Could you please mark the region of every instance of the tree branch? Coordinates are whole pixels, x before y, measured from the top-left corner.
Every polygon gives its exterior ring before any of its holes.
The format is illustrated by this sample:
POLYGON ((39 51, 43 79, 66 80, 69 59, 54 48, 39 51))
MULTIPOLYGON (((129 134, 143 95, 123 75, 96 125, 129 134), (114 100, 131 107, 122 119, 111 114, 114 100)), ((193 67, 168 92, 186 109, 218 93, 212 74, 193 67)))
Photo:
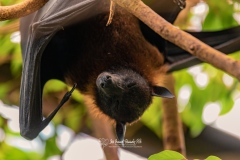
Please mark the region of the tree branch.
POLYGON ((15 21, 13 22, 0 27, 0 35, 7 34, 14 32, 19 30, 19 21, 15 21))
MULTIPOLYGON (((177 104, 177 100, 175 96, 173 99, 171 99, 163 98, 162 102, 163 106, 162 105, 163 112, 162 117, 163 115, 163 141, 164 149, 167 150, 173 150, 178 152, 184 155, 186 155, 186 151, 185 147, 184 136, 182 125, 178 111, 177 104)), ((165 84, 168 89, 174 94, 174 79, 172 75, 170 74, 171 75, 166 75, 166 81, 167 83, 165 84)))
POLYGON ((18 4, 16 4, 9 6, 0 6, 0 21, 2 21, 10 19, 19 18, 27 15, 34 12, 40 8, 49 1, 47 0, 26 0, 18 4))
POLYGON ((147 6, 140 0, 111 0, 126 9, 142 21, 151 28, 157 33, 165 39, 173 43, 197 57, 201 60, 206 62, 230 74, 240 80, 240 62, 233 59, 229 57, 223 53, 216 50, 202 42, 196 38, 185 32, 175 27, 169 23, 157 14, 147 6))
MULTIPOLYGON (((116 138, 113 131, 112 125, 105 119, 97 118, 96 116, 92 115, 91 114, 93 113, 89 112, 90 117, 92 121, 93 128, 94 134, 95 137, 99 139, 102 138, 107 141, 111 141, 109 140, 111 139, 115 140, 116 138)), ((108 144, 108 145, 104 147, 104 145, 102 148, 106 157, 107 160, 119 160, 118 153, 118 147, 114 146, 114 144, 108 144)))
MULTIPOLYGON (((169 41, 177 45, 183 49, 196 56, 201 60, 206 62, 234 76, 240 81, 240 62, 236 61, 222 53, 216 50, 205 44, 196 38, 185 32, 175 27, 169 23, 153 11, 140 0, 111 0, 114 2, 123 7, 140 19, 157 33, 164 38, 169 41)), ((18 18, 25 16, 37 10, 43 6, 48 0, 26 0, 20 3, 10 6, 0 6, 0 21, 9 19, 18 18)))

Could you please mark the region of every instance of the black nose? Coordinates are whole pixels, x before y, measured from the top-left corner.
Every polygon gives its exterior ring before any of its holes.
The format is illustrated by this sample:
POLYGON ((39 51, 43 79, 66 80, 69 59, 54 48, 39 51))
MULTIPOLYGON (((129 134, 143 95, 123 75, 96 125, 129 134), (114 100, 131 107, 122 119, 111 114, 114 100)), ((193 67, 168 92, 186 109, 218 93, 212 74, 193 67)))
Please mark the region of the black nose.
POLYGON ((112 84, 112 77, 109 75, 105 75, 102 77, 101 78, 100 86, 103 88, 106 88, 110 85, 112 84))

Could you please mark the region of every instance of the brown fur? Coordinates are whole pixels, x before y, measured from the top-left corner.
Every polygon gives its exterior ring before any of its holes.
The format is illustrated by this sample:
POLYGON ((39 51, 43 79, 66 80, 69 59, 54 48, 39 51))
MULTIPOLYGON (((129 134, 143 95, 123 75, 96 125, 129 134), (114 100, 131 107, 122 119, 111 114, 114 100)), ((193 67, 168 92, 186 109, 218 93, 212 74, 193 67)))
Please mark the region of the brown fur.
POLYGON ((91 108, 90 111, 96 111, 97 114, 101 114, 95 104, 93 95, 95 91, 97 76, 102 72, 110 68, 121 66, 128 68, 130 68, 138 73, 146 79, 151 86, 159 84, 163 76, 161 67, 162 67, 164 60, 163 56, 159 53, 158 49, 145 40, 140 30, 138 19, 133 16, 122 8, 117 7, 112 22, 109 26, 106 26, 109 13, 103 13, 86 21, 76 25, 68 29, 73 30, 77 28, 76 36, 80 37, 78 49, 75 51, 77 55, 68 70, 66 77, 67 81, 72 84, 76 82, 78 84, 77 88, 85 95, 86 101, 91 108))
POLYGON ((106 23, 108 18, 108 12, 97 16, 84 22, 77 26, 79 29, 78 35, 84 40, 78 43, 82 46, 81 50, 82 54, 78 53, 79 55, 77 58, 77 63, 71 63, 73 64, 66 77, 71 80, 72 83, 77 82, 80 90, 85 94, 91 93, 91 86, 95 84, 96 78, 101 72, 116 65, 129 67, 132 68, 146 78, 152 84, 157 82, 153 82, 153 77, 154 77, 161 72, 157 73, 156 72, 160 71, 161 67, 163 64, 163 57, 155 47, 145 40, 139 28, 139 23, 137 19, 133 16, 123 9, 119 7, 115 13, 113 21, 110 26, 106 27, 106 23))

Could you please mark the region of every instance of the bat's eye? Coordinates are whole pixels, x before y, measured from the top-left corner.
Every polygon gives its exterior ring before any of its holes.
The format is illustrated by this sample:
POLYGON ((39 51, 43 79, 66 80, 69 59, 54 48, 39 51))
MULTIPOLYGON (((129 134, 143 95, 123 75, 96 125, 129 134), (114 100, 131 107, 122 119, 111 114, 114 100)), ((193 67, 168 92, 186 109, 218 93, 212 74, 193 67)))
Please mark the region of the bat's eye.
POLYGON ((127 88, 129 88, 129 89, 135 86, 137 84, 134 82, 130 82, 132 83, 127 84, 127 88))

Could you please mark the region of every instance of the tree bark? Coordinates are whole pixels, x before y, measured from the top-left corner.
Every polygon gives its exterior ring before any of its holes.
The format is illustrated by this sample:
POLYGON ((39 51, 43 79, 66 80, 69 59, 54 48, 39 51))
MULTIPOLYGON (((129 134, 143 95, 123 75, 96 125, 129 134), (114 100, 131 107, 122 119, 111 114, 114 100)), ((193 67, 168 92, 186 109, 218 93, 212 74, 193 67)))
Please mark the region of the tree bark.
MULTIPOLYGON (((183 49, 196 56, 201 60, 206 62, 226 72, 240 80, 240 62, 236 61, 222 53, 214 49, 200 41, 196 38, 185 32, 175 27, 169 23, 153 11, 140 0, 111 0, 126 9, 140 19, 157 33, 164 38, 169 41, 177 45, 183 49)), ((31 13, 37 10, 45 4, 48 0, 27 0, 16 5, 8 6, 0 6, 0 20, 12 19, 21 17, 31 13)))
POLYGON ((0 21, 4 21, 5 20, 19 18, 27 15, 32 13, 36 11, 43 6, 49 1, 47 0, 26 0, 18 4, 16 4, 9 6, 0 6, 0 21))
MULTIPOLYGON (((173 150, 178 152, 184 155, 185 157, 186 153, 184 138, 184 135, 182 125, 178 111, 177 104, 177 100, 175 96, 173 99, 171 99, 163 98, 162 102, 163 104, 162 109, 163 107, 163 139, 164 149, 167 150, 173 150)), ((174 89, 174 79, 172 75, 167 75, 166 78, 167 84, 166 82, 166 87, 175 95, 176 95, 174 89)))
MULTIPOLYGON (((97 116, 91 115, 91 112, 89 112, 92 122, 94 134, 96 137, 97 138, 102 138, 107 141, 111 140, 109 139, 115 140, 116 138, 113 132, 113 129, 111 123, 109 123, 106 119, 102 119, 95 117, 97 116)), ((118 155, 118 148, 117 146, 113 146, 113 144, 109 144, 106 146, 102 146, 104 152, 107 160, 119 160, 118 155)))
POLYGON ((216 50, 202 42, 196 38, 185 32, 175 27, 169 23, 152 10, 147 6, 140 0, 111 0, 126 9, 142 21, 157 33, 165 39, 173 43, 192 54, 197 57, 201 60, 206 62, 226 72, 240 80, 240 62, 233 59, 229 57, 223 53, 216 50))
POLYGON ((112 123, 110 122, 108 118, 101 117, 101 115, 99 112, 99 111, 96 113, 95 109, 99 110, 98 109, 92 100, 91 96, 84 95, 84 100, 88 110, 89 115, 92 121, 92 127, 94 134, 95 137, 100 139, 104 139, 102 140, 106 142, 106 146, 102 145, 102 148, 106 157, 107 160, 119 160, 118 153, 118 146, 115 146, 115 144, 109 144, 110 140, 114 140, 115 142, 116 137, 113 131, 112 123))

